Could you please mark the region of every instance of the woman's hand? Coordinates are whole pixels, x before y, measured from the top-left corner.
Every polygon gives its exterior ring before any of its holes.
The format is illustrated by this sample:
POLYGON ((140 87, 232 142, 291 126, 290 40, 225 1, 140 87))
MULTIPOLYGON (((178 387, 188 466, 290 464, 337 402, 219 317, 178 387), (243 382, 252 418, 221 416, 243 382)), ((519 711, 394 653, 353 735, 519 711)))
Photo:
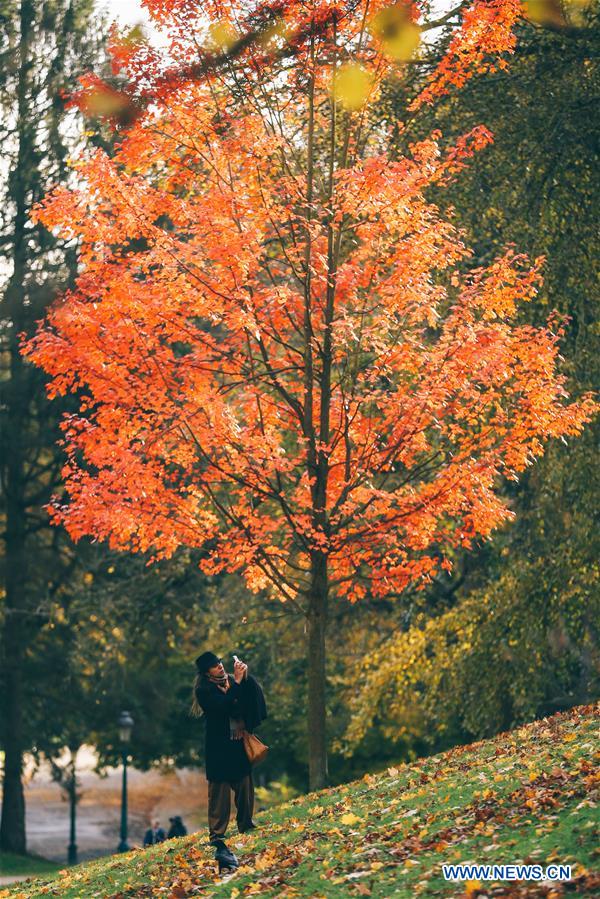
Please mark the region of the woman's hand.
POLYGON ((238 684, 245 678, 248 670, 248 665, 244 663, 236 657, 234 664, 234 674, 233 674, 235 682, 238 684))

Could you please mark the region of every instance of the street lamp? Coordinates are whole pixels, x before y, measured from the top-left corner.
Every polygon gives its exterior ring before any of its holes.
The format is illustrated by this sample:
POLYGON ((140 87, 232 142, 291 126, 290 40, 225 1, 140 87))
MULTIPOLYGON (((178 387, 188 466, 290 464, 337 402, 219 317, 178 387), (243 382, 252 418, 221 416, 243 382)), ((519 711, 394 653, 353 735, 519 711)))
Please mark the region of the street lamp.
POLYGON ((76 812, 78 799, 77 788, 76 764, 77 748, 73 749, 71 746, 70 751, 71 755, 69 768, 69 772, 65 780, 65 786, 69 801, 70 813, 70 841, 68 847, 68 864, 71 865, 77 864, 78 858, 78 848, 76 842, 76 812))
POLYGON ((121 819, 120 840, 117 852, 125 852, 130 850, 127 841, 127 749, 130 740, 134 722, 128 711, 122 711, 118 719, 119 737, 121 743, 123 771, 122 780, 121 819))

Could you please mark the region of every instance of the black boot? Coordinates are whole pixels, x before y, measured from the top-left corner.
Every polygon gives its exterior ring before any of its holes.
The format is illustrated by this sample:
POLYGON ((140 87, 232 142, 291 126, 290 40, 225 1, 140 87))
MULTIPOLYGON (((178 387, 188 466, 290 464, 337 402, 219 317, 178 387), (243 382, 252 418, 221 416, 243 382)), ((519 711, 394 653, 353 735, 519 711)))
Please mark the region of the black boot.
POLYGON ((226 845, 223 839, 214 839, 210 842, 215 848, 215 858, 219 865, 219 874, 224 870, 234 870, 240 865, 236 857, 226 845))

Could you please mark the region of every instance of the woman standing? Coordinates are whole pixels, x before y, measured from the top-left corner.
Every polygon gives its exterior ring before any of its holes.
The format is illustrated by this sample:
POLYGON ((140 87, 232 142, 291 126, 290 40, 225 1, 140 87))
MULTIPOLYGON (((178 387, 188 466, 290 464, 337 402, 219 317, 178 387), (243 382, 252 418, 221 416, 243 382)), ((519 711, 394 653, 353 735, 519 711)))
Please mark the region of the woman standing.
POLYGON ((254 806, 254 788, 251 765, 244 749, 243 736, 245 730, 252 731, 267 715, 261 686, 248 672, 248 665, 235 657, 233 676, 226 673, 221 659, 212 652, 205 652, 196 659, 197 674, 194 684, 192 714, 200 716, 203 712, 206 720, 206 775, 208 782, 208 817, 210 842, 218 849, 216 855, 221 867, 238 865, 235 857, 227 848, 224 841, 231 813, 231 791, 234 795, 238 830, 243 833, 255 827, 252 817, 254 806))

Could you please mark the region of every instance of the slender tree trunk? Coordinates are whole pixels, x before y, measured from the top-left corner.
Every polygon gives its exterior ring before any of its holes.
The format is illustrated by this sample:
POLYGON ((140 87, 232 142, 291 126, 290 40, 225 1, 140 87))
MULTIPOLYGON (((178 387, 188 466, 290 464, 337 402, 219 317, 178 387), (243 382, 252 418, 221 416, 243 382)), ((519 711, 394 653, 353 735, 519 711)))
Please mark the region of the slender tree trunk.
MULTIPOLYGON (((1 824, 0 829, 0 849, 24 855, 26 851, 25 820, 25 807, 22 780, 23 734, 22 701, 22 662, 21 639, 19 632, 18 611, 15 607, 15 594, 7 589, 6 620, 3 632, 4 652, 4 685, 5 689, 4 706, 4 759, 1 824)), ((7 565, 10 566, 15 557, 15 553, 7 553, 7 565)))
MULTIPOLYGON (((26 627, 24 616, 26 612, 26 554, 25 539, 26 503, 23 464, 23 408, 25 401, 23 394, 23 364, 19 355, 16 334, 11 337, 11 374, 7 421, 9 457, 6 463, 6 501, 5 602, 2 647, 4 698, 3 742, 5 756, 4 760, 0 848, 22 854, 26 852, 24 798, 22 782, 23 728, 23 662, 26 627)), ((17 330, 15 321, 13 331, 17 330)))
POLYGON ((25 321, 24 300, 27 260, 28 177, 30 173, 32 145, 27 123, 27 94, 30 68, 29 49, 34 12, 31 0, 22 0, 20 11, 19 70, 17 90, 18 117, 17 126, 18 151, 11 192, 15 210, 13 236, 13 269, 5 296, 5 303, 11 322, 9 343, 10 365, 10 380, 7 387, 6 438, 3 444, 8 457, 3 461, 6 473, 5 494, 6 498, 5 610, 2 637, 3 649, 4 713, 3 730, 4 760, 0 848, 20 854, 26 853, 25 809, 22 775, 24 743, 23 720, 23 663, 27 629, 25 621, 27 595, 26 516, 27 507, 24 459, 27 404, 27 375, 19 349, 19 336, 25 321))
POLYGON ((312 583, 308 606, 308 739, 309 761, 309 786, 311 790, 317 790, 326 786, 328 780, 326 710, 326 635, 328 595, 327 556, 318 552, 313 558, 311 577, 312 583))
MULTIPOLYGON (((312 791, 324 787, 327 781, 326 696, 325 671, 325 638, 328 590, 327 567, 327 557, 316 550, 311 558, 311 584, 308 597, 307 614, 308 721, 309 786, 312 791)), ((305 340, 304 361, 304 374, 303 431, 308 440, 307 453, 307 467, 314 482, 311 488, 315 526, 321 524, 324 516, 324 493, 326 485, 318 460, 313 415, 314 388, 312 302, 312 255, 311 226, 313 215, 314 138, 315 38, 313 33, 310 44, 310 81, 308 91, 308 119, 306 187, 306 216, 307 228, 305 254, 304 336, 305 340)))
POLYGON ((2 649, 4 700, 3 740, 4 756, 2 807, 0 830, 0 848, 19 854, 25 854, 26 850, 24 797, 22 781, 23 733, 23 660, 24 614, 26 598, 25 509, 22 455, 22 418, 19 401, 20 371, 21 361, 16 359, 15 350, 11 345, 11 395, 7 417, 10 452, 6 467, 6 500, 5 601, 2 649))

